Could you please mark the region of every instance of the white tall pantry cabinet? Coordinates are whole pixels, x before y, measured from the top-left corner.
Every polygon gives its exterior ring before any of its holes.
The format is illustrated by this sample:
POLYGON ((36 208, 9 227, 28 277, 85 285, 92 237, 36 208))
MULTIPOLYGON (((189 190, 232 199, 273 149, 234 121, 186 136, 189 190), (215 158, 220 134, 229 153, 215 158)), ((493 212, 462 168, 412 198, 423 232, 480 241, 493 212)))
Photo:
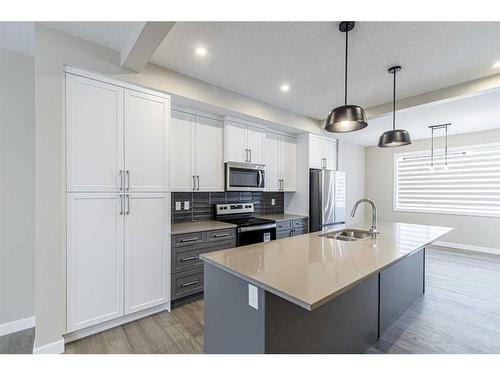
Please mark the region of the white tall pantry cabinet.
POLYGON ((67 332, 73 332, 150 308, 163 305, 168 308, 170 300, 170 201, 169 184, 170 126, 170 98, 166 95, 104 79, 94 79, 66 73, 67 186, 67 332))

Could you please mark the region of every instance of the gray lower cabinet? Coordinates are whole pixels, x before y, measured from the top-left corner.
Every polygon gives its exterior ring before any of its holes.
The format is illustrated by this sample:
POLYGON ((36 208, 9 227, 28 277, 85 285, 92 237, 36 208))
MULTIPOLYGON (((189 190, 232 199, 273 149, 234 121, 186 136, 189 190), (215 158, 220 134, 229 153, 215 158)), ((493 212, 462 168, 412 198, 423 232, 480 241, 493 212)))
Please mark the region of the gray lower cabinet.
POLYGON ((171 300, 175 300, 184 297, 203 291, 203 262, 199 258, 199 254, 230 248, 236 246, 236 229, 229 229, 174 235, 171 238, 171 300))
POLYGON ((308 233, 308 218, 298 218, 300 219, 289 220, 277 222, 276 235, 276 239, 286 238, 308 233))

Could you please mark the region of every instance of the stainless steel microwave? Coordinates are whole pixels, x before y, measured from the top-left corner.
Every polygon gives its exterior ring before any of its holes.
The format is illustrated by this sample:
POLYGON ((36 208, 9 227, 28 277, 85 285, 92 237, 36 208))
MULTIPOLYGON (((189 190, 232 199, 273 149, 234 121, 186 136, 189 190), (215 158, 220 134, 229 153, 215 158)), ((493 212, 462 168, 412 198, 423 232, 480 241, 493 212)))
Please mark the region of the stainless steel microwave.
POLYGON ((265 165, 256 164, 233 162, 227 162, 225 165, 225 183, 226 191, 264 191, 265 187, 265 165))

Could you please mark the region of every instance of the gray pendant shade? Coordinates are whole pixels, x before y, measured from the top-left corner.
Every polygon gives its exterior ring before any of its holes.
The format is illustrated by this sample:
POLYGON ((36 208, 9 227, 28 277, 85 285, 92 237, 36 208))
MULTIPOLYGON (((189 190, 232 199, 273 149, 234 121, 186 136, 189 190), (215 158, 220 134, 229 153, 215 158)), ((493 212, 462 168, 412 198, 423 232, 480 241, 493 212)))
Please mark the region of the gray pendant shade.
POLYGON ((325 130, 330 132, 339 133, 351 132, 365 128, 368 124, 364 110, 360 106, 354 105, 347 105, 347 80, 348 36, 348 32, 354 28, 355 23, 351 21, 349 22, 341 22, 339 26, 339 30, 345 33, 346 37, 345 64, 345 104, 332 110, 329 114, 325 122, 324 129, 325 130))
POLYGON ((378 144, 379 147, 397 147, 411 144, 410 136, 408 132, 402 129, 396 129, 394 130, 390 130, 385 132, 380 136, 378 144))
POLYGON ((344 105, 336 108, 331 111, 328 116, 325 123, 325 130, 332 132, 344 133, 359 130, 364 128, 368 125, 367 123, 366 116, 364 111, 361 107, 354 105, 344 105))
POLYGON ((378 147, 398 147, 407 145, 411 144, 410 134, 405 130, 395 128, 395 114, 396 92, 396 73, 402 68, 399 66, 393 66, 387 71, 392 74, 393 74, 394 78, 393 85, 393 129, 385 132, 379 137, 378 147))

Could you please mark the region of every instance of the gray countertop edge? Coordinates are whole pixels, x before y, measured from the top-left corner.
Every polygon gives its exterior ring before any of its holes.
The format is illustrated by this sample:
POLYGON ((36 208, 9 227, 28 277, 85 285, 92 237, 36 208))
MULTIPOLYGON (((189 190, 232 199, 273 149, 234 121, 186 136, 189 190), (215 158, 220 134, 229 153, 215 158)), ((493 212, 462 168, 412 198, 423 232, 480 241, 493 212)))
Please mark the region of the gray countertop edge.
POLYGON ((212 265, 261 288, 301 307, 309 311, 311 311, 319 307, 346 292, 355 286, 378 273, 416 253, 450 232, 454 228, 450 228, 450 230, 445 233, 426 243, 414 250, 387 264, 360 278, 340 289, 311 304, 289 295, 257 280, 230 269, 218 263, 206 258, 202 253, 199 258, 212 265))

